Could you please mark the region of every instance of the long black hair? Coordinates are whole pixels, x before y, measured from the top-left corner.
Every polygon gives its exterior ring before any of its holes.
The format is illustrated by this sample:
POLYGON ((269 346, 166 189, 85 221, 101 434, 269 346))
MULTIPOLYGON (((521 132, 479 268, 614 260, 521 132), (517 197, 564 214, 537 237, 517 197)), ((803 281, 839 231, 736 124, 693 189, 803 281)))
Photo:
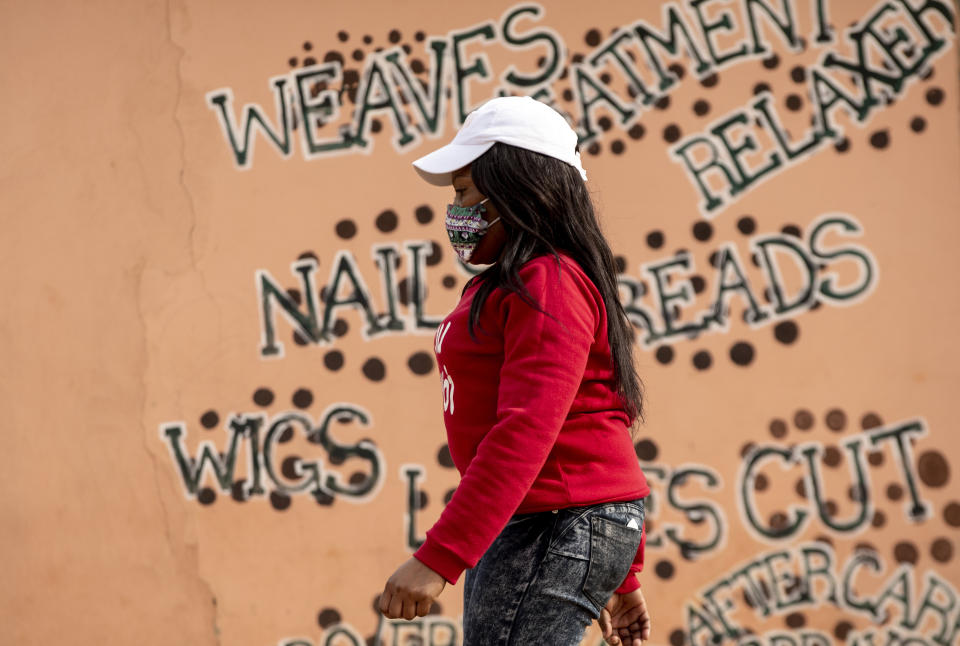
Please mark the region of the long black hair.
POLYGON ((518 275, 519 268, 533 258, 551 253, 560 262, 557 249, 563 250, 577 261, 602 295, 607 314, 609 339, 617 390, 633 427, 638 418, 644 422, 643 384, 638 375, 634 361, 633 346, 636 337, 619 298, 613 255, 599 225, 590 196, 578 170, 556 158, 498 142, 471 164, 472 181, 483 195, 489 197, 499 213, 507 238, 499 260, 474 278, 480 284, 472 302, 468 327, 471 337, 475 339, 474 326, 480 327, 479 316, 486 299, 498 286, 515 293, 532 307, 542 312, 543 308, 532 298, 518 275))

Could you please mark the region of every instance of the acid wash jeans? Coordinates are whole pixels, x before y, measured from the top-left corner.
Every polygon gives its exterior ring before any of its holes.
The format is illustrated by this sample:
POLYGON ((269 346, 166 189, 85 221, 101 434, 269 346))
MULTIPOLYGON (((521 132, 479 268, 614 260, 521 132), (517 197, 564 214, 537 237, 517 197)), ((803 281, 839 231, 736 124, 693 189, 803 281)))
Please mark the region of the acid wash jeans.
POLYGON ((466 571, 464 582, 464 612, 463 616, 464 646, 524 646, 538 644, 557 646, 578 646, 587 626, 594 620, 626 576, 639 547, 644 519, 644 497, 631 501, 606 503, 541 512, 514 515, 475 567, 466 571))

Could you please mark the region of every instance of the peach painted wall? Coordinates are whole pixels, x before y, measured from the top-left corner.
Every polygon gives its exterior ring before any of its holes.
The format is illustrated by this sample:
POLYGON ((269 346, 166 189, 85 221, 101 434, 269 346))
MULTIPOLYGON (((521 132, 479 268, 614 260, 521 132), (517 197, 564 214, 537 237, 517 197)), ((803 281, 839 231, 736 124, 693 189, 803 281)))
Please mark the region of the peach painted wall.
POLYGON ((385 581, 439 515, 458 478, 446 450, 432 336, 470 274, 444 240, 443 215, 449 192, 420 182, 409 162, 451 139, 463 113, 500 92, 535 94, 566 114, 580 131, 589 183, 621 271, 621 294, 642 341, 637 351, 649 411, 635 448, 652 487, 644 588, 652 608, 654 644, 960 644, 960 466, 953 404, 960 381, 956 239, 960 238, 960 130, 956 4, 940 0, 739 2, 551 3, 203 3, 181 2, 5 3, 2 10, 3 116, 2 398, 12 419, 5 432, 0 643, 316 646, 459 643, 460 585, 446 588, 432 616, 418 622, 386 621, 372 606, 385 581))

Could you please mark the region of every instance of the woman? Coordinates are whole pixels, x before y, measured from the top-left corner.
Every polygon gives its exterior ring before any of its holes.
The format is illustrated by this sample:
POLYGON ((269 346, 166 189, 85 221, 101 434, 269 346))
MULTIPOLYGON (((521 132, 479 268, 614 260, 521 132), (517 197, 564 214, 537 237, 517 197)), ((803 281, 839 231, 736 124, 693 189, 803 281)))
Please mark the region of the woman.
POLYGON ((501 97, 489 101, 469 115, 453 142, 413 163, 420 175, 433 185, 452 186, 456 197, 447 210, 446 225, 452 245, 464 262, 491 265, 466 284, 459 303, 436 330, 435 350, 442 379, 444 416, 450 453, 462 477, 458 488, 419 550, 390 577, 380 598, 380 610, 390 618, 424 616, 447 582, 454 584, 464 570, 464 644, 579 644, 588 623, 597 618, 608 643, 636 646, 649 637, 649 615, 635 575, 643 566, 644 499, 650 492, 633 450, 630 428, 642 414, 642 386, 633 363, 633 333, 619 300, 612 255, 598 225, 588 193, 573 130, 553 108, 527 97, 501 97))

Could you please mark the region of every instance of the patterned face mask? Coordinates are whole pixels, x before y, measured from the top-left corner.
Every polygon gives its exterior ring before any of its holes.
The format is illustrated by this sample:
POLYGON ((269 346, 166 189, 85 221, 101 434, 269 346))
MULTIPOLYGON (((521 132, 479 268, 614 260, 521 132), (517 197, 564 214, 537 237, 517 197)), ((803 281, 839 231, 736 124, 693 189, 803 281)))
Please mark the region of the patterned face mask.
POLYGON ((498 221, 499 217, 488 223, 481 216, 487 210, 483 205, 490 198, 486 198, 477 204, 465 207, 448 204, 445 222, 450 242, 457 254, 464 262, 468 262, 476 247, 491 225, 498 221))

